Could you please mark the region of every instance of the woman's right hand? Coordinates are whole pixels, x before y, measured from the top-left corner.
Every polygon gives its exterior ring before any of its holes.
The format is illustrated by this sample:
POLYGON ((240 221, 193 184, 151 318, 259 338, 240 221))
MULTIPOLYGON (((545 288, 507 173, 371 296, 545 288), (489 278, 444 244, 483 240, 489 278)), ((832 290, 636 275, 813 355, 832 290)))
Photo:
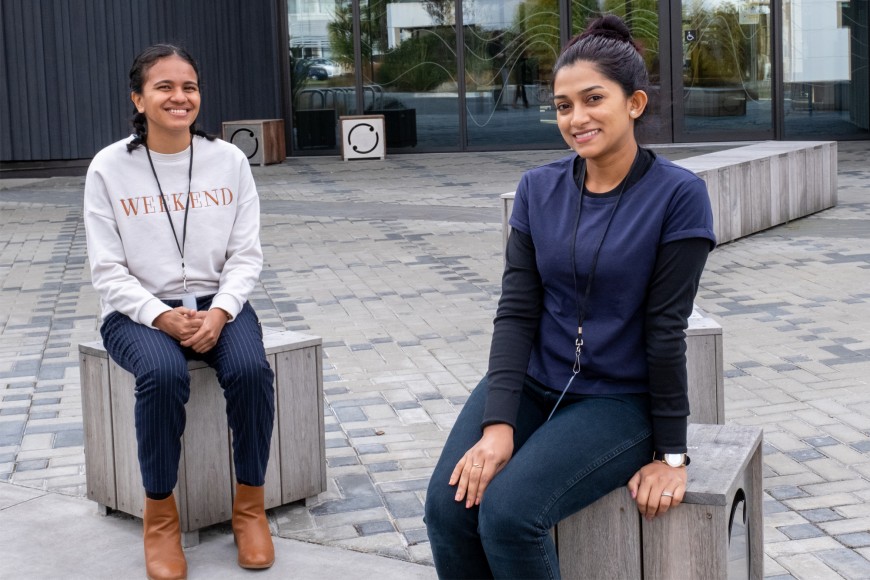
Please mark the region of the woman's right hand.
POLYGON ((177 307, 171 310, 166 311, 157 316, 152 323, 153 326, 169 335, 179 342, 185 341, 194 335, 199 330, 203 323, 201 318, 197 316, 197 311, 182 307, 177 307))
POLYGON ((482 438, 470 449, 463 456, 458 462, 451 475, 449 485, 457 485, 455 499, 458 502, 465 499, 466 509, 479 504, 486 488, 491 481, 505 466, 512 456, 514 444, 513 435, 513 427, 507 424, 492 424, 484 428, 482 438))

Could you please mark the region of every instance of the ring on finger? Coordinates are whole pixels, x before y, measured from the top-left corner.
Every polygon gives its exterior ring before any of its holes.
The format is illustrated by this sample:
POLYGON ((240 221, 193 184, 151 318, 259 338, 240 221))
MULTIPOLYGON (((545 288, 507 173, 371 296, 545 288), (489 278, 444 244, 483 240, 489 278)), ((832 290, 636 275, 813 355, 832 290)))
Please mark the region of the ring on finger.
POLYGON ((483 465, 481 464, 474 464, 473 463, 472 468, 483 468, 483 465))
POLYGON ((661 495, 663 496, 661 497, 668 497, 673 498, 675 493, 667 491, 663 491, 661 495))

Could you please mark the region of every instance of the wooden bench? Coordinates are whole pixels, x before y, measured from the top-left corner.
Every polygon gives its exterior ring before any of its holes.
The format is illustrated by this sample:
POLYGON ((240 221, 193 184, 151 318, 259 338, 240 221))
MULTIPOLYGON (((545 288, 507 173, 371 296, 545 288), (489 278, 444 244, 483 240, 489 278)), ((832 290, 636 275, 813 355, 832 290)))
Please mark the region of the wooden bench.
MULTIPOLYGON (((706 182, 714 217, 714 229, 718 243, 725 243, 834 206, 837 202, 837 142, 802 142, 768 141, 679 160, 674 163, 694 172, 706 182)), ((514 192, 502 194, 502 216, 505 225, 512 209, 514 192)), ((505 243, 510 229, 503 227, 503 236, 505 243)))
POLYGON ((762 473, 761 428, 732 425, 706 425, 690 424, 688 430, 688 452, 692 459, 688 469, 688 483, 683 505, 649 522, 641 518, 635 503, 626 488, 619 488, 592 505, 559 523, 555 531, 562 575, 566 578, 611 578, 623 580, 705 580, 733 578, 763 579, 762 473))
POLYGON ((728 242, 834 206, 837 202, 837 142, 800 142, 768 141, 679 160, 675 163, 694 172, 706 182, 713 210, 715 231, 719 243, 728 242))
MULTIPOLYGON (((270 365, 275 373, 276 413, 265 485, 266 508, 271 508, 315 496, 326 490, 325 442, 322 383, 322 342, 320 338, 292 332, 264 328, 264 346, 270 365)), ((104 514, 112 508, 141 518, 144 508, 144 495, 138 463, 134 418, 134 378, 109 358, 100 341, 79 345, 85 453, 88 497, 99 504, 104 514)), ((226 422, 225 401, 213 369, 201 362, 191 360, 189 367, 191 378, 191 396, 186 408, 187 420, 183 437, 178 483, 175 491, 185 546, 197 545, 199 529, 231 518, 235 482, 230 433, 226 422)))

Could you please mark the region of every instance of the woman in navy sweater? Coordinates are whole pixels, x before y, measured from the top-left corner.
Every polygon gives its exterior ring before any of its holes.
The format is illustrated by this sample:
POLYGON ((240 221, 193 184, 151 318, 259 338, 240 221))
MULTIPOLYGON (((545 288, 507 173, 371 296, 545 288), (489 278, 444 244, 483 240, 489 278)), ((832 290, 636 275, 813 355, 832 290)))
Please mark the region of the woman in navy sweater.
POLYGON ((711 207, 703 180, 638 145, 633 131, 647 104, 647 73, 639 51, 622 19, 605 15, 569 43, 554 66, 554 100, 560 132, 573 152, 570 156, 526 173, 517 187, 502 290, 494 325, 488 373, 470 396, 449 437, 427 490, 426 521, 437 571, 441 578, 559 578, 559 564, 549 531, 557 522, 626 484, 641 513, 650 519, 680 504, 686 487, 686 422, 688 407, 684 333, 707 255, 715 244, 711 207))

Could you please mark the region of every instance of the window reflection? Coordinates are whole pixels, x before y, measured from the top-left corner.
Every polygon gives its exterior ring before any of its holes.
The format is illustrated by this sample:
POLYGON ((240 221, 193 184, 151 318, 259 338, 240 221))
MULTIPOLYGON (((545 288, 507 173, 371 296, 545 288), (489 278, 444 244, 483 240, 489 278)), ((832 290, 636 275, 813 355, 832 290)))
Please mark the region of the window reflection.
POLYGON ((868 33, 867 2, 783 0, 783 61, 785 134, 788 138, 805 139, 828 139, 842 137, 867 137, 870 126, 870 108, 868 104, 870 40, 868 33), (863 19, 860 10, 863 3, 863 19))
POLYGON ((360 4, 362 69, 365 112, 385 115, 387 149, 408 148, 420 145, 430 149, 456 149, 459 145, 459 124, 456 52, 455 2, 451 0, 431 0, 416 2, 405 2, 397 0, 363 0, 360 4))
POLYGON ((614 14, 621 17, 627 24, 636 42, 641 48, 641 53, 645 61, 650 83, 648 91, 649 101, 645 112, 638 126, 638 135, 642 142, 669 142, 671 138, 671 126, 670 115, 662 117, 662 111, 670 112, 670 101, 663 102, 661 86, 659 36, 659 0, 572 0, 572 35, 583 32, 590 21, 604 14, 614 14))
POLYGON ((508 148, 512 146, 559 146, 561 139, 555 125, 551 87, 552 69, 560 50, 559 21, 559 8, 557 0, 472 0, 463 3, 467 129, 469 146, 508 148))
POLYGON ((290 55, 290 81, 293 107, 294 147, 298 150, 336 150, 337 118, 341 115, 354 114, 356 110, 356 94, 354 86, 352 41, 349 45, 344 43, 348 33, 352 36, 352 17, 350 0, 288 0, 289 49, 290 55))
POLYGON ((736 3, 726 0, 704 0, 683 3, 682 60, 683 94, 683 130, 685 134, 707 134, 712 138, 725 139, 746 136, 772 136, 773 124, 771 93, 771 61, 769 4, 767 0, 748 1, 736 3))

